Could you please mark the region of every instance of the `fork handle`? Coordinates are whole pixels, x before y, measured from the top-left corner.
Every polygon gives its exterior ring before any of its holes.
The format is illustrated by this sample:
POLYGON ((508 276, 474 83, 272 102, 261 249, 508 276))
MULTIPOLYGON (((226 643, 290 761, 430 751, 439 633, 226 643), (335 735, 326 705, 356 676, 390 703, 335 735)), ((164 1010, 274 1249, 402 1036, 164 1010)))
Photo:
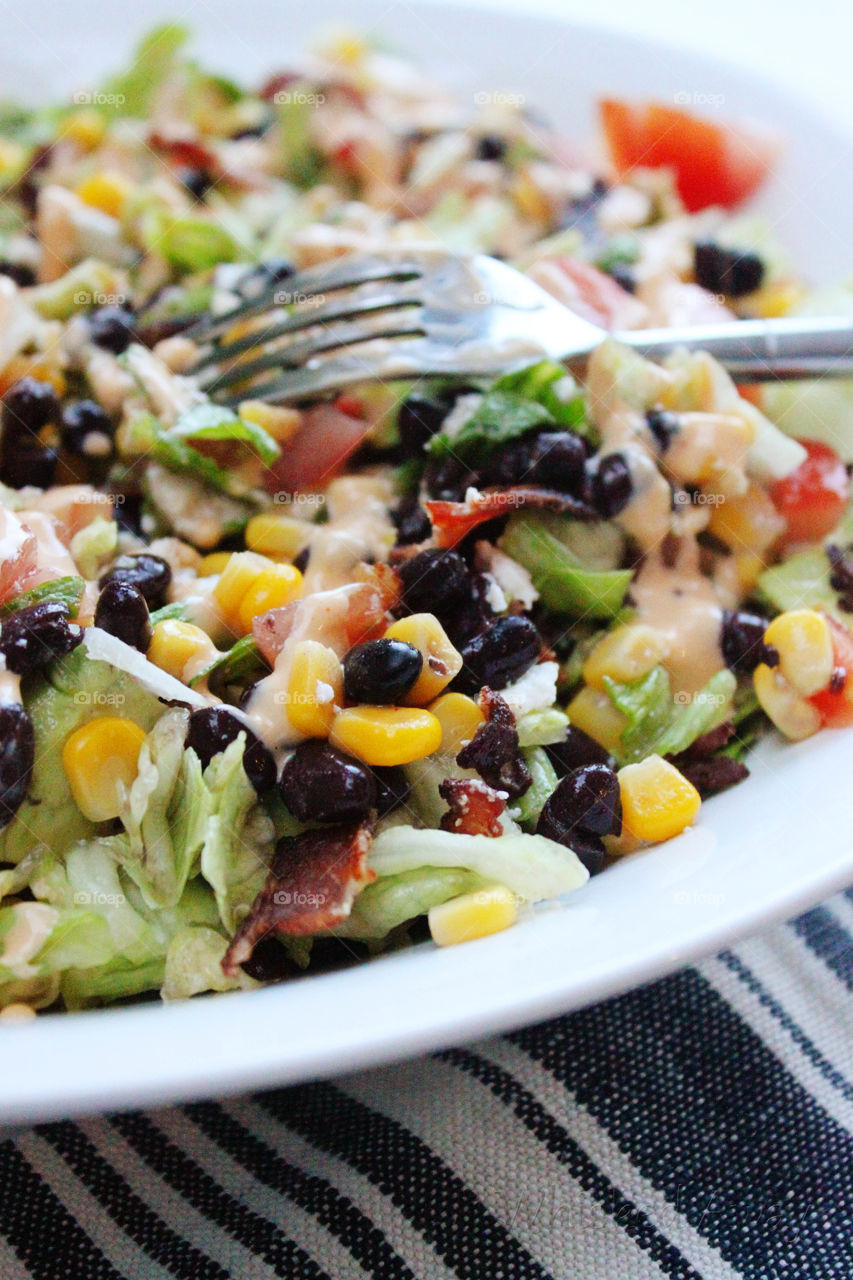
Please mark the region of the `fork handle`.
POLYGON ((711 325, 626 331, 612 335, 649 358, 658 359, 680 348, 705 350, 723 365, 737 382, 758 382, 775 378, 790 379, 811 378, 823 375, 853 376, 853 317, 806 317, 766 320, 741 320, 711 325))

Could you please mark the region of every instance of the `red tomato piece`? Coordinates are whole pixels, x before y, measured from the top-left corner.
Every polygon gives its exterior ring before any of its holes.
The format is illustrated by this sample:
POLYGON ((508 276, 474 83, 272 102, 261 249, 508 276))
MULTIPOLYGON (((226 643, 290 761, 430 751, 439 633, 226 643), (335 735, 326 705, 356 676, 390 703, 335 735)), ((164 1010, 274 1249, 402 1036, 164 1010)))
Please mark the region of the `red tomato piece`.
POLYGON ((302 424, 293 438, 284 448, 280 457, 267 473, 265 484, 269 492, 292 492, 310 489, 329 482, 342 468, 347 459, 360 444, 370 425, 364 421, 341 411, 334 404, 319 404, 305 411, 302 424))
POLYGON ((810 700, 820 713, 825 727, 838 728, 853 725, 853 638, 845 627, 832 618, 828 618, 831 632, 835 671, 830 687, 812 696, 810 700))
POLYGON ((609 99, 599 103, 600 118, 613 164, 621 177, 638 167, 672 168, 679 195, 690 213, 715 204, 731 209, 753 194, 765 179, 778 153, 778 138, 742 124, 719 124, 700 118, 685 110, 657 103, 632 103, 609 99))
POLYGON ((850 477, 843 461, 833 449, 819 441, 800 440, 808 455, 791 474, 771 486, 770 495, 775 506, 786 521, 787 527, 784 539, 785 543, 817 542, 831 533, 841 518, 850 497, 850 477))

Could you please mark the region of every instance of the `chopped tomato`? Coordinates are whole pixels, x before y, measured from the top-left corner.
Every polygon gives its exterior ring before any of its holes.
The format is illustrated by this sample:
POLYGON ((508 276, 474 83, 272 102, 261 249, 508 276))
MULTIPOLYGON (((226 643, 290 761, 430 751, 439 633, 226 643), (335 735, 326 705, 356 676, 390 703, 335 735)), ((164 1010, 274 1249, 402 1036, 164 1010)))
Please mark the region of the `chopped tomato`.
POLYGON ((764 398, 763 393, 763 387, 759 384, 738 384, 737 389, 740 397, 759 408, 762 407, 764 398))
POLYGON ((831 631, 834 663, 833 677, 829 688, 814 695, 809 699, 819 712, 826 727, 837 728, 853 725, 853 638, 845 627, 832 618, 828 618, 831 631))
POLYGON ((530 272, 531 278, 545 288, 578 315, 606 329, 622 327, 626 306, 631 306, 637 301, 611 277, 594 266, 569 255, 563 254, 541 259, 530 272))
POLYGON ((850 477, 842 460, 832 448, 818 441, 800 440, 808 455, 794 471, 771 487, 770 495, 775 506, 786 522, 785 543, 817 542, 831 533, 841 518, 850 496, 850 477))
POLYGON ((369 428, 369 424, 331 404, 319 404, 305 411, 302 424, 294 436, 285 446, 280 457, 267 473, 265 482, 268 492, 292 492, 310 489, 329 482, 342 468, 348 458, 360 444, 369 428))
POLYGON ((616 100, 604 100, 599 105, 600 117, 613 163, 620 177, 639 167, 673 169, 677 190, 689 212, 693 212, 715 204, 731 209, 754 193, 765 179, 778 153, 778 139, 742 124, 719 124, 697 117, 685 110, 657 103, 632 103, 616 100))

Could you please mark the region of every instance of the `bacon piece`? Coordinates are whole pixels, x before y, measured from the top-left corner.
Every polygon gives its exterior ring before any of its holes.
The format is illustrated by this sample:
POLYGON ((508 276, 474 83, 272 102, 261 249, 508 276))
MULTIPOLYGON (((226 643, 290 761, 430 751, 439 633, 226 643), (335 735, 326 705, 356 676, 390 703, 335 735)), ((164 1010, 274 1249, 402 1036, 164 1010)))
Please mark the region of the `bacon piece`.
POLYGON ((12 557, 0 561, 0 605, 4 604, 34 585, 33 580, 37 572, 37 561, 38 545, 35 537, 28 533, 12 557))
POLYGON ((451 547, 455 545, 480 523, 528 507, 548 510, 570 515, 578 519, 592 521, 600 518, 594 509, 586 503, 569 495, 532 485, 476 490, 463 502, 427 500, 424 504, 433 525, 436 546, 451 547))
POLYGON ((279 841, 271 870, 266 882, 231 942, 222 961, 223 972, 230 977, 236 976, 239 966, 249 960, 257 943, 272 932, 292 936, 308 936, 339 923, 348 915, 358 891, 376 877, 367 867, 367 857, 372 839, 372 824, 355 822, 307 831, 279 841))
POLYGON ((460 767, 474 769, 490 787, 516 797, 524 793, 531 784, 531 776, 520 751, 518 734, 514 716, 506 701, 497 693, 485 686, 480 692, 479 703, 487 721, 477 729, 472 739, 457 755, 456 760, 460 767))
POLYGON ((448 812, 442 816, 440 824, 442 830, 457 833, 498 837, 504 833, 499 819, 506 806, 505 797, 483 782, 477 779, 460 780, 448 778, 439 785, 439 793, 448 805, 448 812))
POLYGON ((283 647, 293 628, 300 602, 296 601, 282 607, 272 609, 254 619, 252 626, 253 636, 263 657, 270 665, 274 665, 276 657, 283 647))
POLYGON ((390 565, 382 564, 369 565, 362 562, 357 571, 359 585, 351 594, 348 605, 345 627, 349 647, 384 635, 389 623, 388 614, 400 601, 400 580, 396 572, 390 565))

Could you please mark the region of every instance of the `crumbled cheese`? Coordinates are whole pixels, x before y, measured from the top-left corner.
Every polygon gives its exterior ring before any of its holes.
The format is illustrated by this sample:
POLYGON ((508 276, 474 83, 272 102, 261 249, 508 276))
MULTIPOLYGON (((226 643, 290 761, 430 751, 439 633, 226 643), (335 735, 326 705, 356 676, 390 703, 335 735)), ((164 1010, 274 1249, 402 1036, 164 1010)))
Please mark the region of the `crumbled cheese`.
POLYGON ((500 691, 501 697, 504 699, 517 720, 532 711, 553 706, 556 699, 559 666, 554 660, 533 665, 525 674, 512 684, 500 691))
POLYGON ((506 610, 508 603, 506 596, 498 583, 492 574, 487 572, 483 575, 486 582, 486 590, 485 597, 488 604, 494 612, 500 613, 506 610))

